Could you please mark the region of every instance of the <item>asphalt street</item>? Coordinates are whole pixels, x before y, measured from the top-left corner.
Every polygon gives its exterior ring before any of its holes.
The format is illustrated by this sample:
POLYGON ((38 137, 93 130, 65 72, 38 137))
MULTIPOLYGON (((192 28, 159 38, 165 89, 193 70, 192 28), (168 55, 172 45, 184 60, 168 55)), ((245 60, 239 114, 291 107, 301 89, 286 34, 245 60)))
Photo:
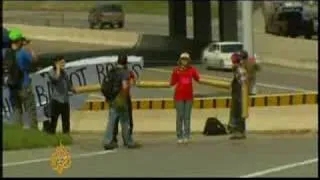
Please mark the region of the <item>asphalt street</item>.
MULTIPOLYGON (((295 69, 271 65, 262 64, 262 71, 258 73, 258 94, 273 93, 282 93, 308 91, 318 91, 318 76, 316 70, 311 70, 295 69)), ((48 41, 32 40, 32 46, 36 52, 40 53, 53 52, 68 52, 98 50, 104 49, 107 50, 111 50, 115 47, 110 47, 77 43, 63 42, 55 42, 53 43, 48 41)), ((171 72, 173 67, 171 66, 159 66, 150 68, 143 71, 141 78, 143 80, 150 80, 169 81, 171 72)), ((172 89, 143 89, 133 88, 133 96, 136 98, 151 98, 172 97, 173 93, 172 89)), ((195 85, 195 91, 196 97, 213 96, 225 96, 229 95, 229 91, 202 85, 195 85)), ((230 79, 233 73, 226 71, 212 70, 208 70, 201 65, 196 65, 196 67, 203 78, 214 77, 225 79, 230 79)), ((96 96, 92 96, 95 100, 96 98, 100 99, 102 98, 98 93, 96 96)))
MULTIPOLYGON (((67 169, 61 176, 70 177, 247 177, 318 177, 318 164, 317 145, 318 137, 315 135, 284 135, 280 136, 272 135, 261 135, 249 134, 247 140, 232 141, 228 140, 228 136, 216 136, 206 137, 198 135, 194 135, 191 143, 187 145, 177 145, 175 135, 137 135, 136 139, 144 145, 141 149, 128 150, 121 146, 113 152, 103 152, 101 146, 102 134, 80 134, 74 135, 75 145, 68 147, 72 157, 72 163, 71 168, 67 169)), ((53 171, 49 164, 49 158, 54 149, 49 149, 25 150, 4 152, 3 173, 4 177, 59 177, 60 175, 53 171)))
MULTIPOLYGON (((232 177, 251 176, 274 177, 318 177, 318 171, 318 141, 318 135, 291 135, 287 136, 263 135, 249 135, 247 140, 237 141, 229 141, 227 136, 211 137, 205 137, 198 135, 193 136, 192 143, 188 145, 177 145, 175 135, 137 135, 136 139, 143 143, 143 148, 138 150, 128 150, 121 147, 113 152, 102 152, 101 142, 102 134, 73 134, 75 140, 74 145, 70 147, 73 159, 71 168, 67 170, 62 176, 71 177, 178 177, 186 176, 203 177, 232 177)), ((296 69, 267 65, 263 65, 262 70, 258 75, 259 93, 277 93, 294 92, 307 90, 318 91, 317 71, 296 69)), ((49 166, 49 158, 54 149, 46 149, 11 151, 4 151, 3 173, 4 177, 55 177, 59 176, 49 166)), ((151 16, 131 15, 127 17, 127 24, 124 30, 135 31, 150 34, 168 35, 168 27, 162 25, 169 20, 163 16, 151 16)), ((65 42, 50 42, 34 40, 32 45, 38 53, 50 52, 73 51, 111 49, 116 48, 96 45, 65 42)), ((45 18, 49 16, 47 12, 40 12, 35 18, 35 13, 16 11, 14 12, 4 12, 4 19, 10 22, 20 22, 43 25, 45 18), (41 21, 40 17, 44 17, 41 21)), ((142 75, 143 80, 168 80, 173 67, 163 66, 145 70, 142 75)), ((133 89, 134 98, 172 97, 173 91, 169 89, 148 89, 144 90, 133 89)), ((68 12, 63 23, 68 26, 83 27, 87 28, 87 12, 68 12)), ((195 85, 196 96, 220 96, 229 95, 228 91, 210 87, 195 85)), ((215 76, 223 78, 231 78, 231 72, 207 70, 200 65, 196 65, 203 77, 210 76, 215 76)), ((54 25, 61 25, 62 14, 53 16, 57 21, 50 21, 54 25)), ((188 17, 188 36, 192 37, 192 19, 188 17)), ((263 27, 261 24, 255 27, 255 32, 262 33, 263 27)), ((217 38, 217 30, 213 35, 217 38)), ((215 27, 216 19, 212 25, 215 27)))
MULTIPOLYGON (((4 11, 3 13, 4 21, 12 23, 20 23, 32 25, 46 25, 62 27, 70 27, 85 28, 89 28, 88 21, 88 12, 73 12, 69 11, 61 12, 37 11, 29 12, 31 11, 23 11, 17 10, 15 11, 4 11)), ((158 15, 127 14, 125 17, 125 26, 123 29, 119 29, 119 31, 130 31, 139 32, 144 34, 159 35, 169 35, 169 30, 168 25, 169 23, 168 16, 158 15)), ((264 33, 264 21, 258 10, 253 17, 254 25, 254 33, 264 33)), ((218 40, 219 34, 219 26, 218 19, 212 19, 212 34, 213 40, 218 40)), ((187 17, 187 37, 192 39, 193 35, 193 17, 187 17)), ((242 41, 242 24, 240 20, 238 22, 238 36, 240 41, 242 41)))

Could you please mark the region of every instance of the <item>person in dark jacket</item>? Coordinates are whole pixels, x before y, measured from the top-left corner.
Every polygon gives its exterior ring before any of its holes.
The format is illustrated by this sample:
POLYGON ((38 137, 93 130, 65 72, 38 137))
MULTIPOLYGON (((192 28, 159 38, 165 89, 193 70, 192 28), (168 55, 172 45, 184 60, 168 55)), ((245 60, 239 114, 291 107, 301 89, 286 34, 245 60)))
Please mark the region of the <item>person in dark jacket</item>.
POLYGON ((38 129, 38 125, 36 109, 36 104, 33 91, 32 80, 30 76, 30 72, 33 65, 34 61, 36 61, 35 54, 32 49, 28 50, 25 49, 23 42, 25 38, 21 31, 15 28, 16 29, 10 29, 9 34, 10 42, 12 53, 5 53, 7 54, 11 54, 8 63, 12 64, 8 66, 8 76, 6 84, 8 84, 10 93, 10 99, 12 103, 13 109, 13 121, 16 122, 23 123, 25 128, 29 128, 38 129), (31 120, 31 124, 28 124, 27 119, 22 118, 23 113, 23 109, 27 112, 31 120))
POLYGON ((69 92, 74 92, 75 94, 75 90, 74 88, 69 81, 67 73, 64 70, 65 62, 64 57, 60 56, 58 56, 54 59, 53 70, 53 71, 49 76, 51 82, 52 88, 52 93, 50 105, 51 107, 51 112, 50 133, 55 134, 56 130, 57 122, 59 116, 61 115, 63 132, 65 134, 69 134, 70 132, 70 109, 69 96, 69 92))
POLYGON ((248 93, 248 89, 247 72, 245 68, 245 63, 243 59, 242 60, 240 54, 236 53, 232 55, 233 69, 232 67, 233 73, 233 79, 231 85, 231 93, 232 101, 229 126, 230 126, 232 135, 229 139, 242 139, 246 138, 246 126, 245 121, 248 116, 248 100, 249 98, 248 93))
MULTIPOLYGON (((119 85, 120 90, 114 98, 108 100, 106 96, 106 98, 109 104, 109 119, 103 140, 103 146, 105 150, 109 150, 113 149, 118 148, 118 144, 114 140, 114 135, 115 137, 114 131, 119 121, 121 124, 121 128, 123 141, 124 145, 128 148, 140 148, 141 144, 138 143, 133 140, 133 136, 130 132, 129 113, 128 99, 130 88, 130 71, 125 67, 127 62, 125 58, 124 60, 120 55, 118 61, 116 68, 112 69, 113 74, 112 72, 111 76, 113 80, 112 85, 114 87, 119 85)), ((117 88, 112 88, 115 89, 117 88)))
MULTIPOLYGON (((133 129, 133 123, 132 108, 132 104, 130 88, 129 86, 129 95, 126 97, 128 97, 128 101, 129 119, 129 132, 132 137, 133 129)), ((122 64, 127 71, 128 69, 127 65, 128 63, 128 59, 127 55, 119 55, 118 58, 118 64, 122 64)), ((118 133, 118 129, 119 119, 117 119, 117 120, 114 127, 113 138, 113 142, 116 143, 118 142, 117 137, 118 133)), ((131 87, 134 83, 135 85, 135 77, 133 72, 131 71, 130 70, 129 79, 130 85, 131 87)))

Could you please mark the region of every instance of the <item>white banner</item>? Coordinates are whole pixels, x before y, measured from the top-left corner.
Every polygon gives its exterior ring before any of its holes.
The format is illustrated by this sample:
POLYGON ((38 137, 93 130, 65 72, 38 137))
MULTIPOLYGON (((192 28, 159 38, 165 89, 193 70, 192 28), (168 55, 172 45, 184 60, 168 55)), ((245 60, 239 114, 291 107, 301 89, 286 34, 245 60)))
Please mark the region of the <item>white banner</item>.
MULTIPOLYGON (((71 82, 75 86, 83 86, 96 84, 101 83, 104 78, 109 72, 112 67, 115 67, 117 60, 117 56, 104 56, 100 57, 87 58, 79 60, 66 63, 65 68, 71 82)), ((51 95, 51 85, 48 76, 51 72, 54 67, 50 66, 43 69, 32 74, 31 74, 33 89, 37 106, 38 116, 38 120, 43 119, 44 115, 43 111, 43 107, 49 102, 51 95)), ((144 63, 142 57, 132 56, 128 56, 128 68, 134 72, 136 78, 139 79, 143 70, 144 63)), ((3 107, 2 109, 3 119, 8 120, 10 119, 12 112, 12 104, 10 103, 9 96, 8 88, 3 85, 3 96, 2 101, 3 107)), ((70 97, 70 103, 71 109, 78 109, 85 101, 88 95, 74 95, 70 97)))

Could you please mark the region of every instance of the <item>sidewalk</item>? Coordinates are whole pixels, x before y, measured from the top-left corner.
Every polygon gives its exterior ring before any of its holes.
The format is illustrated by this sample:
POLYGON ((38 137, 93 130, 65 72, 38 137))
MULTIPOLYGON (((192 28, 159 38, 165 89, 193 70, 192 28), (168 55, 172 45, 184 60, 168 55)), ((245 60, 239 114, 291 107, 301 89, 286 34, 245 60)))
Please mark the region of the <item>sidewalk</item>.
MULTIPOLYGON (((250 109, 250 116, 247 121, 247 129, 249 133, 289 133, 314 132, 318 132, 318 120, 317 105, 300 105, 298 106, 272 107, 256 107, 250 109)), ((134 131, 137 133, 174 133, 176 128, 175 117, 175 110, 136 110, 133 112, 134 120, 134 131)), ((108 111, 102 111, 92 112, 86 111, 74 111, 71 115, 71 127, 73 132, 103 132, 106 127, 108 116, 108 111)), ((193 109, 192 114, 191 128, 194 133, 202 132, 207 118, 217 116, 221 122, 227 124, 229 117, 229 109, 211 109, 213 110, 205 109, 201 110, 197 109, 193 109)), ((57 131, 61 131, 61 122, 59 119, 58 123, 58 127, 57 131)))

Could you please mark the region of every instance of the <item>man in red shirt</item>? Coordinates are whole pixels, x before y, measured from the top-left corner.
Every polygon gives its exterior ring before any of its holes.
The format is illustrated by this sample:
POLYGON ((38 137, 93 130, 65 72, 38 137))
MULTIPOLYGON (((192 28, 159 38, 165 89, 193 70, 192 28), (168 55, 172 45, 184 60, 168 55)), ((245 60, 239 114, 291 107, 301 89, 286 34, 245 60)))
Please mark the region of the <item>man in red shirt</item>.
POLYGON ((190 65, 191 61, 190 55, 187 53, 182 53, 178 61, 178 67, 175 67, 172 74, 170 84, 171 86, 175 86, 175 93, 174 95, 176 111, 176 130, 178 141, 178 143, 186 143, 189 141, 191 132, 190 129, 191 114, 193 98, 193 90, 192 81, 193 79, 199 82, 200 77, 196 69, 190 65))

